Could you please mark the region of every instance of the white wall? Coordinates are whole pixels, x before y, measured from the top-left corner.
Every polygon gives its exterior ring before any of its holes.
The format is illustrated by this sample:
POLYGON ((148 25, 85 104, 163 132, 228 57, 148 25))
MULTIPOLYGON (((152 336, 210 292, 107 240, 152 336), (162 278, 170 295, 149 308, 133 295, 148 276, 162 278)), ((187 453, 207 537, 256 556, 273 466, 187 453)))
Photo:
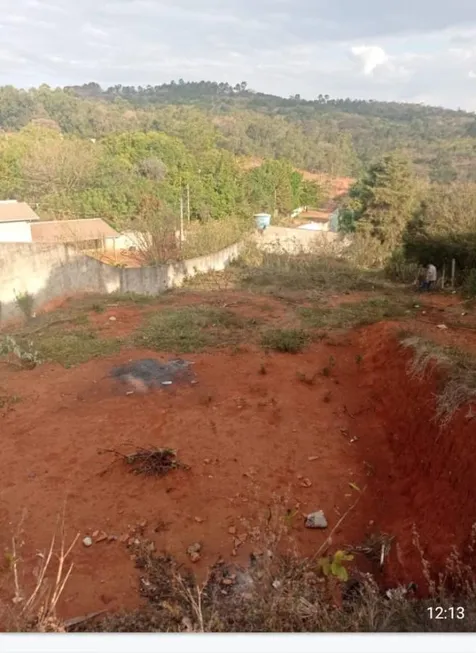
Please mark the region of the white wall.
POLYGON ((158 267, 121 268, 106 264, 82 253, 72 246, 48 244, 14 244, 0 243, 0 321, 20 316, 21 312, 15 300, 16 295, 27 292, 35 297, 35 310, 51 300, 63 298, 78 293, 88 292, 111 293, 115 291, 155 295, 174 287, 182 285, 185 279, 199 273, 214 270, 222 270, 239 255, 244 243, 237 243, 213 254, 158 267))
POLYGON ((311 222, 304 225, 300 225, 298 228, 302 230, 315 231, 328 231, 329 229, 329 224, 327 221, 326 223, 320 222, 311 222))
POLYGON ((19 221, 17 222, 0 222, 0 242, 21 243, 32 242, 30 223, 26 221, 19 221))
POLYGON ((270 226, 262 233, 256 237, 258 246, 268 251, 285 252, 292 254, 299 253, 303 251, 313 251, 334 242, 339 238, 338 234, 323 230, 310 230, 297 228, 293 228, 270 226))

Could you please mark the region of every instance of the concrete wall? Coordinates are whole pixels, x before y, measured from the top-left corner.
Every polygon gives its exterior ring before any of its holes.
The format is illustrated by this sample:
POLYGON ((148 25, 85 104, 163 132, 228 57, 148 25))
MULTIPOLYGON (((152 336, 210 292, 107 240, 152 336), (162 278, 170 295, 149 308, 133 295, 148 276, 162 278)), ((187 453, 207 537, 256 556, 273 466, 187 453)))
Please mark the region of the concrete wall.
POLYGON ((327 231, 310 231, 305 229, 271 226, 265 230, 263 234, 257 237, 257 241, 260 247, 270 251, 291 253, 307 252, 328 246, 339 239, 339 235, 335 233, 327 231))
POLYGON ((213 254, 169 265, 155 267, 125 268, 111 266, 79 252, 73 247, 66 245, 50 245, 17 243, 11 244, 0 243, 0 322, 21 316, 21 312, 15 300, 16 296, 27 292, 35 297, 35 310, 50 301, 78 293, 89 292, 106 293, 119 292, 132 292, 151 295, 156 295, 170 288, 182 285, 186 277, 212 270, 223 270, 241 251, 244 243, 238 243, 213 254))
POLYGON ((329 223, 327 222, 310 222, 303 225, 299 225, 298 229, 302 230, 318 232, 316 231, 328 231, 329 229, 329 223))
POLYGON ((4 242, 9 243, 30 243, 32 239, 30 223, 26 221, 14 221, 12 222, 0 222, 0 243, 4 242))
MULTIPOLYGON (((245 243, 241 242, 230 246, 216 253, 172 264, 155 267, 123 268, 109 265, 80 252, 71 245, 27 243, 0 243, 0 321, 22 316, 15 299, 18 294, 28 293, 34 296, 36 310, 51 301, 79 293, 89 292, 105 294, 116 292, 132 292, 140 294, 157 295, 171 288, 181 286, 185 279, 199 273, 223 270, 230 262, 238 257, 245 243)), ((254 237, 258 246, 268 251, 296 253, 339 245, 339 235, 329 232, 311 232, 304 230, 279 227, 270 227, 254 237)))

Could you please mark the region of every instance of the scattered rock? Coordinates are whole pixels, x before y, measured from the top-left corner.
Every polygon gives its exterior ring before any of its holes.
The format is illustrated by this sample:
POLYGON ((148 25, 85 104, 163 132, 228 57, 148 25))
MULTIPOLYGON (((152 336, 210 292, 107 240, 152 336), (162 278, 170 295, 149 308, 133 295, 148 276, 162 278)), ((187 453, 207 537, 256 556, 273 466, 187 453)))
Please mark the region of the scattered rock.
POLYGON ((196 517, 194 518, 197 523, 203 523, 204 521, 204 519, 200 517, 196 517))
POLYGON ((310 479, 306 478, 304 478, 300 484, 302 488, 303 487, 308 488, 312 486, 310 479))
POLYGON ((276 579, 276 580, 273 581, 272 585, 274 589, 278 590, 280 589, 282 585, 281 581, 280 581, 276 579))
POLYGON ((228 533, 231 535, 236 535, 236 527, 232 526, 228 528, 228 533))
POLYGON ((226 578, 222 579, 222 584, 228 586, 229 586, 234 584, 234 581, 230 578, 226 578))
POLYGON ((436 326, 438 327, 437 328, 441 330, 446 330, 449 328, 444 324, 440 324, 436 326))
POLYGON ((119 540, 117 539, 119 538, 115 535, 109 535, 108 537, 108 541, 111 542, 119 540))
POLYGON ((202 548, 200 543, 196 542, 188 547, 187 552, 189 556, 192 563, 198 562, 199 561, 201 557, 200 553, 202 548))
POLYGON ((319 458, 319 456, 310 456, 309 458, 308 456, 308 461, 312 462, 318 460, 319 458))
POLYGON ((99 533, 99 531, 97 530, 93 532, 92 537, 94 538, 98 537, 99 533))
POLYGON ((328 523, 323 511, 321 510, 312 513, 307 515, 305 524, 306 528, 316 529, 318 528, 323 529, 328 527, 328 523))
POLYGON ((129 535, 128 534, 124 534, 119 537, 119 541, 122 543, 126 543, 129 539, 129 535))
POLYGON ((118 319, 114 316, 110 316, 109 319, 109 321, 115 321, 118 319))
POLYGON ((93 542, 92 538, 88 536, 84 538, 82 542, 85 547, 89 547, 92 546, 93 542))
POLYGON ((102 532, 101 531, 95 540, 97 544, 104 541, 108 539, 108 535, 106 533, 102 532))

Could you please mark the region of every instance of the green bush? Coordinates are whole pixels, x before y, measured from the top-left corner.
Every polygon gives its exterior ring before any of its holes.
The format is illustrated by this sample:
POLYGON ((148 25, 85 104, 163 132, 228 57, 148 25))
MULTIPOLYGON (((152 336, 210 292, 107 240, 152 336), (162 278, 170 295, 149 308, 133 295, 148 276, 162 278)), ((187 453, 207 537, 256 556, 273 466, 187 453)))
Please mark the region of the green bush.
POLYGON ((467 275, 464 282, 463 287, 464 294, 469 298, 476 298, 476 268, 472 268, 467 275))
POLYGON ((266 349, 271 349, 279 352, 296 354, 295 353, 301 352, 309 341, 309 336, 305 331, 296 329, 274 329, 266 332, 263 336, 261 342, 262 346, 266 349))

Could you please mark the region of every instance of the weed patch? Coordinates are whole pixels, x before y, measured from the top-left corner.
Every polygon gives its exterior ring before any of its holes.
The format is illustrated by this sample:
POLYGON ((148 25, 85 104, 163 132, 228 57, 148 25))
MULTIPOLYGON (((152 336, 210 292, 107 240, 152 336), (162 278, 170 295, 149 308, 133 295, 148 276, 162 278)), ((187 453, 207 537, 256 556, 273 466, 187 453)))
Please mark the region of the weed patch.
POLYGON ((77 630, 101 632, 345 632, 411 632, 448 631, 473 632, 476 626, 475 591, 473 583, 466 588, 465 619, 438 620, 428 618, 428 608, 440 605, 445 608, 455 604, 455 599, 443 592, 427 600, 420 600, 406 594, 406 589, 402 586, 399 591, 385 596, 370 575, 351 576, 345 565, 352 561, 352 555, 338 550, 329 560, 321 559, 320 564, 290 556, 253 555, 253 564, 247 569, 219 562, 212 568, 204 585, 198 584, 191 573, 177 564, 172 558, 153 554, 146 546, 137 546, 133 552, 141 577, 141 594, 147 601, 146 607, 131 613, 118 614, 81 625, 77 630), (334 598, 341 596, 341 607, 336 608, 334 598))
POLYGON ((15 339, 13 336, 7 335, 0 339, 0 357, 5 357, 9 360, 23 368, 32 369, 37 365, 41 363, 41 355, 36 350, 33 342, 26 340, 22 341, 15 339))
POLYGON ((15 405, 21 401, 21 398, 15 395, 0 395, 0 410, 4 410, 9 411, 15 405))
POLYGON ((437 394, 436 419, 443 425, 448 424, 458 409, 462 406, 476 400, 476 358, 466 353, 450 347, 443 347, 417 336, 404 336, 401 342, 405 348, 412 350, 413 356, 408 368, 409 375, 421 378, 436 367, 442 370, 445 377, 437 394))
POLYGON ((348 303, 332 308, 319 306, 297 309, 305 325, 313 328, 332 329, 348 329, 360 326, 368 325, 388 319, 395 319, 403 317, 405 313, 405 307, 399 302, 383 298, 375 298, 360 302, 348 303))
POLYGON ((241 282, 244 287, 251 288, 276 287, 280 289, 327 291, 358 291, 373 290, 379 285, 385 284, 383 278, 376 273, 357 269, 344 261, 329 257, 318 256, 312 253, 295 255, 282 253, 255 252, 253 257, 244 255, 233 265, 240 270, 241 282))
POLYGON ((158 351, 184 353, 199 351, 209 347, 235 344, 243 336, 243 332, 248 326, 247 322, 236 316, 233 312, 228 310, 201 306, 203 307, 184 307, 155 313, 135 336, 134 341, 137 346, 145 347, 158 351))
POLYGON ((263 348, 285 353, 297 353, 303 350, 310 340, 309 336, 305 331, 296 329, 273 329, 264 333, 261 340, 261 344, 263 348))
POLYGON ((33 340, 35 346, 38 351, 40 358, 44 361, 56 362, 66 367, 70 367, 87 361, 94 358, 111 355, 119 351, 121 343, 118 339, 103 339, 98 337, 96 333, 85 329, 77 329, 66 332, 50 329, 47 332, 37 335, 33 340))
POLYGON ((33 315, 34 301, 34 296, 27 292, 15 294, 15 300, 17 305, 20 309, 28 322, 32 319, 33 315))

